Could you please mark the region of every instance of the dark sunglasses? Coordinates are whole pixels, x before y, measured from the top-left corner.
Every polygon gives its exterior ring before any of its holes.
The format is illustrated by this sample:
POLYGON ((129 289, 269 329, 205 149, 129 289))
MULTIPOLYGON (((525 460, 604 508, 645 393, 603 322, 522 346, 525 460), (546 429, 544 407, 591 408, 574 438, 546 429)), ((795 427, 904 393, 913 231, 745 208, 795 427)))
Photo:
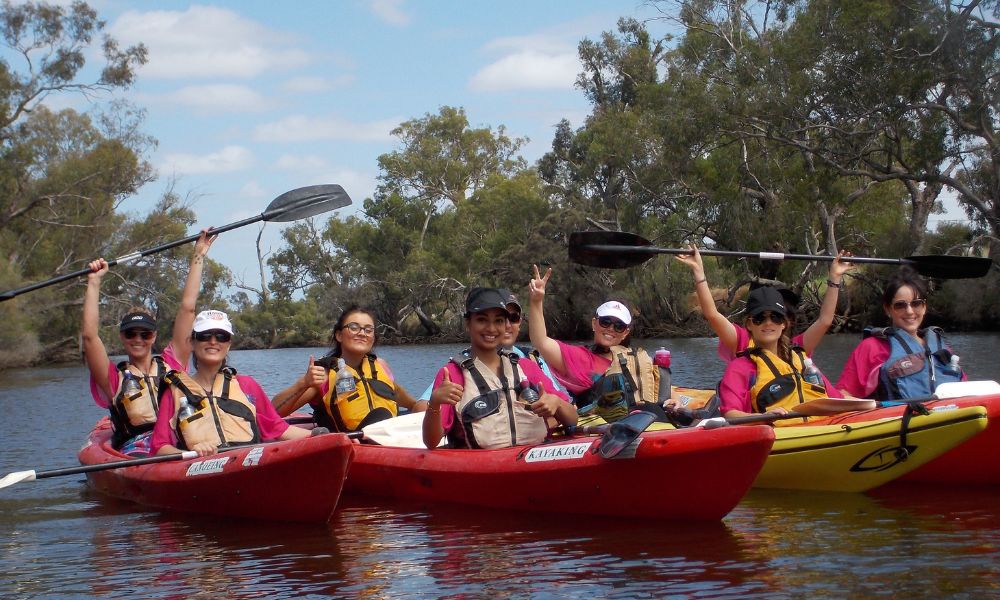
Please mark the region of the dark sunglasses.
POLYGON ((197 332, 193 334, 194 339, 200 342, 207 342, 214 338, 219 343, 226 343, 231 341, 231 334, 224 331, 207 331, 203 332, 197 332))
POLYGON ((752 323, 759 326, 768 320, 775 324, 783 324, 785 321, 785 317, 774 313, 766 313, 753 316, 750 319, 752 323))
POLYGON ((122 333, 126 339, 133 339, 137 336, 144 340, 149 340, 153 338, 155 334, 155 332, 149 330, 145 330, 131 329, 122 333))
POLYGON ((508 321, 511 323, 518 323, 522 320, 522 315, 518 312, 510 312, 508 316, 508 321))
POLYGON ((911 307, 915 310, 925 308, 927 303, 926 299, 917 298, 909 302, 902 300, 894 301, 891 305, 892 309, 896 311, 903 311, 910 307, 911 307))
POLYGON ((613 328, 615 332, 621 333, 629 327, 619 320, 611 317, 599 317, 597 320, 599 325, 603 328, 613 328))

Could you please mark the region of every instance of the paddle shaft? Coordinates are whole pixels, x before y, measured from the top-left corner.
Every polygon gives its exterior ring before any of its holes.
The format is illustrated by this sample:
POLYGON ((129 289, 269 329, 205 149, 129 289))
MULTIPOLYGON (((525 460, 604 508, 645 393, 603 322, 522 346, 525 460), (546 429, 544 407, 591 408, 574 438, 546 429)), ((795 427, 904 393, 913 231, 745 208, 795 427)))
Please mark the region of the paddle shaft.
MULTIPOLYGON (((832 262, 837 256, 823 255, 792 254, 769 252, 754 252, 699 249, 699 253, 704 256, 757 258, 763 260, 787 260, 820 261, 832 262)), ((662 254, 684 255, 691 254, 691 249, 677 249, 648 246, 626 246, 603 244, 587 244, 586 249, 593 251, 608 254, 613 254, 617 253, 634 255, 647 254, 651 255, 662 254)), ((852 256, 844 259, 854 263, 891 264, 912 264, 916 262, 906 258, 858 257, 852 256)))
POLYGON ((193 451, 124 460, 104 463, 57 469, 36 472, 34 478, 39 479, 114 469, 156 463, 191 459, 197 457, 197 453, 193 451))

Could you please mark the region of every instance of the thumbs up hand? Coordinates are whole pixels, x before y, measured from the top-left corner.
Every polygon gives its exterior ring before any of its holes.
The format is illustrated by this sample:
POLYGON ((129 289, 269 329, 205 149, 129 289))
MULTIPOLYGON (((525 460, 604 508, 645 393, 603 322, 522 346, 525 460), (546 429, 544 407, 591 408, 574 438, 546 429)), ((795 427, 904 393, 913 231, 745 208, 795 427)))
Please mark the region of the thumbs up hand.
POLYGON ((314 358, 311 354, 307 370, 303 377, 303 381, 306 387, 321 388, 327 381, 328 377, 325 369, 321 366, 315 364, 314 358))
POLYGON ((464 387, 457 383, 451 382, 449 369, 447 367, 443 369, 442 380, 432 392, 431 396, 429 409, 432 410, 439 407, 443 404, 448 404, 453 406, 461 400, 464 391, 464 387))

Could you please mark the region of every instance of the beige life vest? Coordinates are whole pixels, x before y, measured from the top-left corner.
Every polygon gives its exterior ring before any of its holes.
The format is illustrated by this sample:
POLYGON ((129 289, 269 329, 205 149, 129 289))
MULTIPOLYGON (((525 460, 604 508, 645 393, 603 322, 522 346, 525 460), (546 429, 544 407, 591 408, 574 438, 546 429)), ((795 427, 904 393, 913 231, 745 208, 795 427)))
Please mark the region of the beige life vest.
POLYGON ((206 394, 201 386, 185 373, 171 370, 163 379, 169 387, 174 404, 174 413, 170 425, 176 433, 181 449, 188 449, 201 442, 207 442, 219 447, 258 443, 261 439, 256 419, 256 408, 241 389, 233 368, 225 367, 216 375, 211 392, 206 394), (179 416, 185 399, 194 412, 185 418, 179 416))
POLYGON ((118 392, 109 404, 109 410, 114 432, 112 444, 116 449, 129 439, 153 429, 157 418, 159 390, 161 379, 167 371, 162 357, 153 355, 151 372, 144 373, 127 361, 117 363, 118 392), (138 382, 138 390, 130 394, 126 394, 125 383, 127 374, 138 382))

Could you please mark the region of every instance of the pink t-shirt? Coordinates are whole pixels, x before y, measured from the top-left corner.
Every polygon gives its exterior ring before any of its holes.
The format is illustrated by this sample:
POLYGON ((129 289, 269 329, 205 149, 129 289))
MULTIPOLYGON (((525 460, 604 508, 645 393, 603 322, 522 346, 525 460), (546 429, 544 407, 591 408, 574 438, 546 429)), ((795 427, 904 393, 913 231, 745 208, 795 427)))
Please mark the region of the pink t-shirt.
POLYGON ((611 359, 593 353, 588 347, 569 344, 557 340, 565 368, 566 373, 560 373, 549 364, 553 374, 560 383, 573 394, 578 394, 592 387, 596 376, 602 376, 611 364, 611 359))
MULTIPOLYGON (((748 413, 755 412, 752 405, 751 394, 752 382, 757 374, 756 366, 750 358, 744 357, 738 357, 729 362, 719 386, 719 392, 721 403, 721 410, 724 416, 727 411, 736 410, 748 413)), ((825 375, 820 373, 829 397, 841 398, 842 394, 832 385, 825 375)))
MULTIPOLYGON (((383 359, 376 357, 376 364, 378 369, 384 372, 389 380, 395 382, 394 376, 388 364, 383 359)), ((328 377, 326 382, 324 382, 320 389, 320 394, 321 398, 326 396, 326 395, 329 390, 330 382, 328 377)), ((362 360, 367 360, 367 358, 362 360)))
MULTIPOLYGON (((251 376, 238 374, 235 378, 243 392, 256 409, 256 418, 262 441, 272 441, 277 439, 286 431, 289 426, 277 413, 267 395, 257 382, 251 376)), ((176 447, 178 443, 175 431, 170 427, 170 421, 174 414, 174 402, 165 401, 160 404, 151 442, 151 454, 155 454, 158 449, 168 444, 176 447)))
MULTIPOLYGON (((163 359, 166 368, 176 370, 187 372, 187 366, 179 363, 175 355, 172 342, 171 341, 160 355, 163 359)), ((111 399, 107 397, 97 384, 92 375, 89 380, 90 391, 95 402, 99 407, 107 409, 109 407, 111 399)), ((117 395, 119 382, 117 363, 109 360, 108 369, 108 380, 112 398, 117 395)))
MULTIPOLYGON (((537 364, 532 361, 522 361, 517 364, 523 369, 526 380, 534 386, 541 386, 542 393, 549 393, 554 394, 568 403, 569 399, 565 392, 557 389, 537 364)), ((450 431, 455 422, 456 413, 453 405, 442 403, 440 407, 440 416, 444 432, 450 431)), ((461 367, 450 360, 445 366, 448 371, 450 380, 461 385, 464 380, 464 375, 461 367)), ((438 370, 433 383, 433 389, 437 389, 443 380, 443 370, 438 370)))

